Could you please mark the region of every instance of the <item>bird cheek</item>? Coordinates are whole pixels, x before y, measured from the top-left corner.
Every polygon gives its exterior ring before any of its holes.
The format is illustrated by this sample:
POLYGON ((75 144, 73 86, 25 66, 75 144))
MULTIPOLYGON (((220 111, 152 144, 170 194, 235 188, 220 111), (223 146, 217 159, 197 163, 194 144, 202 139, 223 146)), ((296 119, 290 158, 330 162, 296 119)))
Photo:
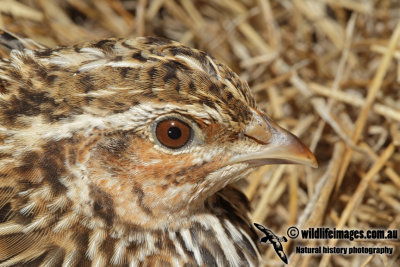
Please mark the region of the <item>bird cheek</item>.
POLYGON ((99 187, 113 198, 116 212, 118 217, 135 221, 140 218, 167 215, 183 211, 187 208, 188 200, 209 183, 206 179, 208 174, 220 168, 225 160, 222 156, 217 156, 205 158, 201 153, 184 153, 177 155, 173 155, 161 152, 155 148, 152 142, 139 138, 132 138, 126 144, 124 151, 115 154, 105 149, 95 150, 90 161, 91 179, 95 185, 99 187), (141 216, 136 215, 142 211, 141 216))

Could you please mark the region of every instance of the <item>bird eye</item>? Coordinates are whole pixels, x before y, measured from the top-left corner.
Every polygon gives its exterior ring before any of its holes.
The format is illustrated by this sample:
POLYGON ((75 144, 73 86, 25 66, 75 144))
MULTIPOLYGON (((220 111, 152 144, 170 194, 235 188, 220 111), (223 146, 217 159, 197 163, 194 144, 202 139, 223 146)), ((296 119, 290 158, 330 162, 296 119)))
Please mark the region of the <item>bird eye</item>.
POLYGON ((161 144, 169 148, 174 149, 181 148, 191 139, 192 135, 192 129, 184 122, 175 118, 173 119, 170 118, 159 122, 156 127, 155 132, 156 137, 161 144))

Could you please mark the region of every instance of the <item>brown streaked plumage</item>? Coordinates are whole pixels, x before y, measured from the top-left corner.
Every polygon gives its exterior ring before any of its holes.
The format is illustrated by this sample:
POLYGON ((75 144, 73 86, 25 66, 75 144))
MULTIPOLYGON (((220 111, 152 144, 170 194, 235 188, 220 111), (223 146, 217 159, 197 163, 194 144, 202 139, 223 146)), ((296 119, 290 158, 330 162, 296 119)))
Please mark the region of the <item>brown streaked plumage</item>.
POLYGON ((143 266, 257 266, 260 260, 256 243, 257 238, 246 215, 249 208, 245 197, 241 192, 229 185, 248 174, 254 166, 277 163, 301 163, 316 165, 315 159, 309 150, 295 137, 281 128, 257 109, 247 84, 223 64, 202 52, 165 39, 150 37, 131 39, 110 39, 68 47, 48 49, 2 31, 0 42, 10 49, 10 56, 0 60, 0 266, 143 266))

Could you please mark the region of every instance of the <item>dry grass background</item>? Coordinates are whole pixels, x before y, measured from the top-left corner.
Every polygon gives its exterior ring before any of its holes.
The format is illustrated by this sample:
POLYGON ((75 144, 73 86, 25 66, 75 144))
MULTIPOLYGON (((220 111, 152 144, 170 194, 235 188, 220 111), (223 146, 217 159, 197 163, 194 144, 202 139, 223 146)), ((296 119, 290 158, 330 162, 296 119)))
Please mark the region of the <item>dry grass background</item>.
MULTIPOLYGON (((114 36, 132 36, 153 35, 167 37, 206 51, 227 64, 249 83, 260 106, 280 124, 300 137, 315 153, 320 165, 318 169, 295 166, 265 166, 254 172, 242 186, 253 204, 252 220, 262 223, 279 235, 285 235, 288 227, 294 225, 303 228, 323 226, 356 229, 400 229, 400 0, 157 0, 64 0, 0 0, 0 27, 52 47, 114 36)), ((354 241, 321 240, 317 242, 291 240, 283 246, 289 257, 289 266, 400 266, 400 240, 354 241), (310 246, 324 245, 381 247, 390 246, 395 248, 394 255, 302 255, 294 253, 294 247, 299 244, 310 246)), ((272 249, 265 244, 263 255, 267 266, 282 266, 283 264, 272 249)))

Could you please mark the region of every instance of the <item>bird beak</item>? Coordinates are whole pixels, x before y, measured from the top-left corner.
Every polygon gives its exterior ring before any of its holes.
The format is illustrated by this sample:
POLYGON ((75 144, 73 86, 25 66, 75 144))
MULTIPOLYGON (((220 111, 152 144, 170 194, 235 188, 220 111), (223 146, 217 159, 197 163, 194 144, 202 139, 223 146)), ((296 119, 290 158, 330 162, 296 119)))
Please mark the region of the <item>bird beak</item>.
POLYGON ((238 154, 234 156, 230 159, 229 164, 248 162, 252 165, 257 166, 269 164, 302 164, 316 168, 318 164, 316 159, 312 152, 294 135, 279 126, 264 114, 255 109, 251 109, 253 116, 252 120, 245 130, 244 135, 260 144, 260 150, 253 152, 251 151, 238 154))

